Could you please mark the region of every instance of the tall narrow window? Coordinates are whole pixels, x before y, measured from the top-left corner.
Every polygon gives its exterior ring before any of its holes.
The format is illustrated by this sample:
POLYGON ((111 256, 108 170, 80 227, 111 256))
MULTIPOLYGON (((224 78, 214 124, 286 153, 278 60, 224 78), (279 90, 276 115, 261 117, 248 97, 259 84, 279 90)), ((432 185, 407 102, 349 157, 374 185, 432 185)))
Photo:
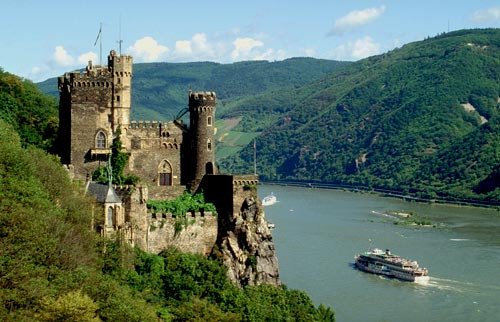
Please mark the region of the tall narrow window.
POLYGON ((208 151, 211 151, 212 149, 212 144, 210 139, 208 139, 207 142, 207 147, 208 151))
POLYGON ((207 118, 207 125, 210 126, 212 125, 212 118, 213 117, 209 116, 207 118))
POLYGON ((165 160, 160 163, 159 168, 159 181, 158 181, 160 186, 168 186, 172 185, 172 168, 168 161, 165 160))
POLYGON ((120 102, 120 97, 118 94, 116 97, 116 101, 119 102, 120 102))
POLYGON ((214 174, 213 164, 211 162, 207 162, 205 166, 205 170, 206 174, 214 174))
POLYGON ((114 225, 114 212, 112 207, 111 206, 108 208, 107 217, 107 224, 109 227, 113 227, 114 225))
POLYGON ((96 147, 99 148, 106 148, 106 136, 103 131, 99 131, 96 136, 96 147))

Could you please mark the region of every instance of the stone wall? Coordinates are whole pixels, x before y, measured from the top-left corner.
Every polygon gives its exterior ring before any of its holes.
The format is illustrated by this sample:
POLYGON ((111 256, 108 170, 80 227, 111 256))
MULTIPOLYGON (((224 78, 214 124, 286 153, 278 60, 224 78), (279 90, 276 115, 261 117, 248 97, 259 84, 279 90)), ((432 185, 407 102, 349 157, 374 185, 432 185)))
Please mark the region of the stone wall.
MULTIPOLYGON (((146 201, 151 198, 151 190, 145 186, 117 186, 115 189, 118 195, 122 198, 126 216, 125 217, 126 226, 120 227, 122 235, 126 236, 127 240, 131 240, 131 244, 137 246, 146 251, 153 253, 158 253, 169 247, 174 247, 185 252, 199 253, 207 256, 211 252, 216 241, 218 228, 216 215, 211 213, 188 213, 186 218, 188 223, 187 227, 177 232, 175 227, 177 219, 173 218, 171 214, 153 214, 147 211, 146 201)), ((174 196, 177 196, 184 191, 178 187, 174 196)))
POLYGON ((198 213, 186 213, 187 227, 183 227, 180 231, 176 231, 176 222, 184 219, 175 218, 170 214, 148 214, 149 220, 149 225, 146 238, 148 247, 147 251, 153 253, 158 253, 169 247, 174 247, 184 252, 198 253, 206 256, 210 254, 215 243, 217 235, 217 218, 216 214, 208 213, 198 213))
POLYGON ((181 129, 172 122, 132 122, 127 131, 125 146, 130 153, 127 172, 138 176, 147 184, 151 186, 159 185, 159 173, 163 169, 167 169, 171 176, 171 186, 181 185, 183 176, 182 157, 183 133, 181 129))

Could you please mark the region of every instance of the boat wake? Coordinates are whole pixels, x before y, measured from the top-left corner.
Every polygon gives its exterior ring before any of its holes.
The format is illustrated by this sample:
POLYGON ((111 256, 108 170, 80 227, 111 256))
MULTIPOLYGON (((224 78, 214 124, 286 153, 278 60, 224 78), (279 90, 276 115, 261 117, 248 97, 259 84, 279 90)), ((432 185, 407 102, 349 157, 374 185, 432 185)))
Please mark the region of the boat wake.
POLYGON ((371 213, 374 214, 379 215, 392 219, 397 219, 395 220, 399 219, 398 217, 385 213, 372 210, 371 213))
POLYGON ((460 242, 463 241, 468 241, 471 239, 461 238, 451 238, 450 241, 460 242))
POLYGON ((430 277, 428 281, 424 284, 419 284, 431 288, 435 288, 439 290, 446 291, 461 293, 471 293, 469 292, 477 293, 486 286, 483 286, 468 282, 454 280, 435 277, 430 277))

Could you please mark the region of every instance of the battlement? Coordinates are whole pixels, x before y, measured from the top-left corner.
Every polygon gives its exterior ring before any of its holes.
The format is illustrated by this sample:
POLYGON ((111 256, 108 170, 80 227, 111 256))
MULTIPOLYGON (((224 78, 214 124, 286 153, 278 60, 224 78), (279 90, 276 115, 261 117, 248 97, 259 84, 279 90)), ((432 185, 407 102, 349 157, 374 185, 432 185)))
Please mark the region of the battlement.
POLYGON ((169 122, 170 121, 131 121, 129 128, 132 129, 156 129, 165 128, 169 122))
MULTIPOLYGON (((178 217, 175 214, 166 212, 156 212, 148 208, 147 213, 151 220, 168 219, 174 219, 178 217)), ((199 211, 195 212, 186 212, 185 215, 186 218, 203 218, 206 216, 216 216, 216 213, 214 213, 207 211, 199 211)))
POLYGON ((259 183, 258 176, 256 175, 234 175, 233 178, 233 186, 243 186, 256 185, 259 183))
POLYGON ((212 106, 212 107, 216 105, 216 96, 215 92, 205 91, 207 92, 190 92, 189 95, 189 106, 195 108, 193 107, 208 106, 212 106))

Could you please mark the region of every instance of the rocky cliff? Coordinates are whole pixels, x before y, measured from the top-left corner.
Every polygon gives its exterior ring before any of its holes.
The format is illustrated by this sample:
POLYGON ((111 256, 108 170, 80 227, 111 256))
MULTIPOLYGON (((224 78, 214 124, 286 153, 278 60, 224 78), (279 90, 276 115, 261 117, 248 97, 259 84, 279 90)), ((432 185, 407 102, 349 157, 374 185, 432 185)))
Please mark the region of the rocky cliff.
POLYGON ((243 286, 248 285, 269 284, 280 285, 278 262, 271 233, 268 227, 263 208, 257 198, 253 197, 246 197, 239 212, 233 216, 231 225, 233 229, 220 239, 218 247, 224 263, 228 268, 228 274, 230 279, 236 284, 243 286))

